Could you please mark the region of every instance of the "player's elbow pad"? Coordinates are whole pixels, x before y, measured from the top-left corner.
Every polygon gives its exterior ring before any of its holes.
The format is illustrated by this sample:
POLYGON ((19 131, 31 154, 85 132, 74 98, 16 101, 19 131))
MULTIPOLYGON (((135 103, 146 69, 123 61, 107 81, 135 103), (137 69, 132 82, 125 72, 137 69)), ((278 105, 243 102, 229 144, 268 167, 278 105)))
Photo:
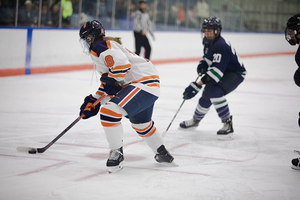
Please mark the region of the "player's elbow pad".
POLYGON ((210 76, 208 76, 207 74, 201 78, 201 80, 203 84, 207 84, 207 83, 211 82, 211 80, 210 76))

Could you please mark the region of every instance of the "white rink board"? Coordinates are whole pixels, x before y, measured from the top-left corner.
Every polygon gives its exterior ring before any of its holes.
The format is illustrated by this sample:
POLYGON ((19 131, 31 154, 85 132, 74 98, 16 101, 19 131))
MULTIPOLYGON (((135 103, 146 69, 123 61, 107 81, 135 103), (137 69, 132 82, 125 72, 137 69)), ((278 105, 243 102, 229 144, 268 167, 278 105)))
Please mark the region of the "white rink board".
MULTIPOLYGON (((31 68, 63 66, 87 64, 91 64, 90 58, 82 53, 78 34, 79 30, 75 29, 33 29, 32 36, 31 59, 31 68)), ((151 60, 159 60, 185 58, 200 58, 203 54, 201 32, 182 32, 160 31, 155 31, 155 42, 149 35, 148 37, 152 46, 151 60)), ((233 45, 239 54, 250 54, 269 53, 288 52, 295 51, 296 47, 291 47, 284 39, 284 34, 242 33, 231 33, 225 32, 221 34, 233 45)), ((27 31, 26 29, 0 29, 0 69, 11 69, 24 68, 25 66, 27 31)), ((106 36, 122 37, 123 45, 135 52, 133 31, 126 31, 106 30, 106 36)))

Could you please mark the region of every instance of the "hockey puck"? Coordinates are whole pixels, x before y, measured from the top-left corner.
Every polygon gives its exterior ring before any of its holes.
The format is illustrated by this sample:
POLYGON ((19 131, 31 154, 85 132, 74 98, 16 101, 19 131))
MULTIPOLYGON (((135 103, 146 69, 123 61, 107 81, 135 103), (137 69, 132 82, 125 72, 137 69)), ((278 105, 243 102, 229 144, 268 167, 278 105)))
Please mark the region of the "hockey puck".
POLYGON ((36 154, 36 150, 34 149, 32 149, 27 152, 30 154, 36 154))

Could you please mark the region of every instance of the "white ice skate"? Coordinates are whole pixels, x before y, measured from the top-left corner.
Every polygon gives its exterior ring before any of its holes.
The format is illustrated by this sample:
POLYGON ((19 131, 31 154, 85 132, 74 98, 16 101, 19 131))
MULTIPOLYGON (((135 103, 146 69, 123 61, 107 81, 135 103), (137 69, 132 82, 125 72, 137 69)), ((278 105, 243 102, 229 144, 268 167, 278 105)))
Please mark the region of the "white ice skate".
MULTIPOLYGON (((295 170, 300 170, 300 158, 296 158, 291 161, 292 165, 291 168, 295 170)), ((294 152, 300 154, 300 151, 294 150, 294 152)))
POLYGON ((187 128, 196 127, 198 126, 200 121, 193 118, 192 119, 184 121, 180 123, 180 127, 185 129, 187 128))
POLYGON ((234 132, 232 124, 232 116, 229 117, 229 118, 223 121, 223 126, 217 133, 217 138, 220 140, 230 140, 234 139, 233 132, 234 132))

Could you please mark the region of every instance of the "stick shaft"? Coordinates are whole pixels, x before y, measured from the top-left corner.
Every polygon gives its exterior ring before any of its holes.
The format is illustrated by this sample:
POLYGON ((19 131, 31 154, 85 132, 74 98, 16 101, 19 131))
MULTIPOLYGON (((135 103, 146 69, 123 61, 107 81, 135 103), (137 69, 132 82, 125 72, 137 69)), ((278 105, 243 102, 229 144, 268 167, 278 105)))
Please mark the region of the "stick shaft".
MULTIPOLYGON (((174 116, 167 128, 166 130, 162 135, 162 137, 164 137, 172 124, 174 120, 179 112, 185 101, 185 99, 184 99, 181 104, 174 116)), ((202 74, 198 74, 198 75, 195 81, 196 82, 201 75, 202 74)))
MULTIPOLYGON (((41 148, 37 148, 38 153, 42 153, 44 152, 50 147, 59 139, 67 132, 78 122, 85 116, 83 114, 77 118, 66 128, 56 137, 48 144, 45 147, 41 148)), ((104 93, 98 100, 93 103, 93 106, 95 106, 105 97, 104 93)))
POLYGON ((178 109, 170 123, 167 128, 166 131, 168 131, 168 130, 176 117, 179 112, 185 101, 184 99, 183 101, 178 109))

